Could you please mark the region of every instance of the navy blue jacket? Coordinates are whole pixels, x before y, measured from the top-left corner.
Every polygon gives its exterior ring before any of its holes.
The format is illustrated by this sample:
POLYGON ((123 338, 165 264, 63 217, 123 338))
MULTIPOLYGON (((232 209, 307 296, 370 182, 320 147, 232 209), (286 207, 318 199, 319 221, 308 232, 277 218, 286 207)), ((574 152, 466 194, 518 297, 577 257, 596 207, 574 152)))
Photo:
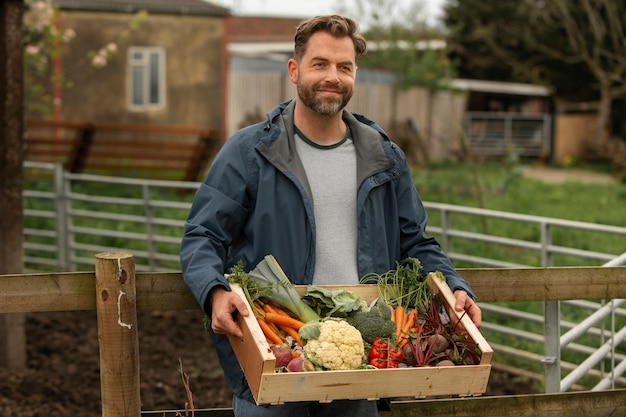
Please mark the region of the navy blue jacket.
MULTIPOLYGON (((246 270, 251 269, 268 254, 272 254, 290 279, 297 284, 311 284, 315 265, 315 220, 310 191, 302 163, 295 151, 293 113, 295 102, 290 101, 278 105, 269 112, 267 120, 236 132, 217 153, 205 180, 196 193, 186 224, 180 252, 184 280, 208 316, 211 312, 207 295, 216 284, 229 288, 223 274, 241 259, 246 270)), ((349 127, 355 145, 357 160, 358 267, 361 277, 369 273, 381 274, 397 267, 395 263, 410 256, 419 259, 426 272, 439 270, 444 274, 452 291, 462 289, 474 296, 465 280, 460 277, 435 239, 425 234, 427 215, 412 181, 411 173, 402 150, 390 140, 378 125, 362 116, 344 111, 343 118, 349 127)), ((243 375, 226 336, 213 334, 216 348, 229 385, 235 394, 252 399, 243 375)))

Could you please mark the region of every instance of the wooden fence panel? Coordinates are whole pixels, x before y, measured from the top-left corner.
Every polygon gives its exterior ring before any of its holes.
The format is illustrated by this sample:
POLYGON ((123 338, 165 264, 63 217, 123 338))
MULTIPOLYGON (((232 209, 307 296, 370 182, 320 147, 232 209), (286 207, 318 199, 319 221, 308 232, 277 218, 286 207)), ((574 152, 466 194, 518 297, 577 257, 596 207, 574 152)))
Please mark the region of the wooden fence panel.
POLYGON ((295 88, 290 81, 287 74, 275 73, 260 73, 248 74, 232 73, 229 80, 229 89, 228 112, 229 118, 227 136, 231 135, 236 131, 251 124, 264 120, 268 111, 277 104, 294 97, 295 93, 295 88))
MULTIPOLYGON (((577 299, 603 299, 626 298, 626 267, 575 267, 459 269, 460 273, 470 284, 481 302, 500 302, 543 301, 577 299)), ((79 272, 81 273, 8 275, 0 275, 0 313, 88 310, 95 310, 95 276, 93 272, 79 272)), ((181 273, 136 272, 137 303, 139 310, 182 310, 200 308, 184 282, 181 273)))

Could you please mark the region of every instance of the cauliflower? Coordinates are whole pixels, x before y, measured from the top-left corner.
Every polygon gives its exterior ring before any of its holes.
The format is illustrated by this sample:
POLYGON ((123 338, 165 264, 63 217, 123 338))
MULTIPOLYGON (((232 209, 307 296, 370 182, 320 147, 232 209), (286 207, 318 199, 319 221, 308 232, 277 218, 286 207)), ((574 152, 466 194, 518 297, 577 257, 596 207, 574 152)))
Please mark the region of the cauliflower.
POLYGON ((344 320, 335 318, 327 318, 319 320, 309 321, 299 330, 299 335, 304 345, 303 350, 304 355, 315 364, 329 370, 345 370, 358 368, 362 363, 364 355, 364 343, 360 332, 354 327, 344 320))

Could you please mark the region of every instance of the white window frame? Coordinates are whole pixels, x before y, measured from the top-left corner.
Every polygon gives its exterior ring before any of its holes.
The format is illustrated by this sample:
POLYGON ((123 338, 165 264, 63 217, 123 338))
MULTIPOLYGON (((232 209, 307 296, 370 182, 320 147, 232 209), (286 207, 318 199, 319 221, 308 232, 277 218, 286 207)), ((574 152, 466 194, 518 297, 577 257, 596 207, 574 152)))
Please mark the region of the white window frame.
POLYGON ((165 64, 166 54, 164 48, 160 47, 129 47, 127 60, 128 64, 127 73, 127 100, 128 106, 131 111, 146 111, 164 109, 166 102, 166 79, 165 64), (140 102, 135 102, 135 69, 140 69, 142 76, 141 97, 140 102), (150 57, 154 55, 158 58, 157 69, 158 72, 156 81, 151 80, 151 76, 150 57), (158 99, 155 101, 150 97, 151 91, 150 87, 152 82, 156 82, 158 99), (138 59, 134 56, 138 54, 142 55, 138 59))

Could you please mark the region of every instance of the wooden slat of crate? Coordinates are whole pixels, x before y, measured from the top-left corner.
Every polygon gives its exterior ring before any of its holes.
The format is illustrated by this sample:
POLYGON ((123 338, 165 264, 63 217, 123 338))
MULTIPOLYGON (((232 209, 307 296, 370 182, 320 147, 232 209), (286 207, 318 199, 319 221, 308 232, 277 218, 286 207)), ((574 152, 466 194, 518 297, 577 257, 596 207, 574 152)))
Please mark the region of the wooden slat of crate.
POLYGON ((309 401, 328 402, 345 399, 370 399, 411 397, 409 398, 423 398, 435 396, 457 396, 464 397, 481 395, 486 391, 491 365, 466 365, 462 366, 384 369, 372 370, 368 369, 344 371, 323 371, 296 373, 261 374, 260 389, 256 398, 258 404, 277 404, 296 401, 309 401))
MULTIPOLYGON (((444 395, 471 396, 481 395, 486 391, 491 367, 492 349, 468 317, 460 316, 461 324, 468 332, 473 341, 478 344, 482 352, 481 364, 445 367, 433 367, 338 371, 324 371, 293 373, 274 373, 275 358, 254 316, 244 317, 238 316, 236 320, 244 333, 243 339, 228 337, 245 374, 254 397, 257 404, 276 404, 295 401, 313 401, 328 402, 341 399, 371 399, 404 397, 419 398, 444 395)), ((429 279, 429 285, 434 292, 439 295, 449 310, 454 307, 454 296, 445 282, 437 279, 429 279)), ((378 296, 376 285, 357 285, 355 286, 326 286, 330 288, 344 288, 354 292, 366 301, 370 301, 378 296)), ((233 285, 233 290, 245 301, 243 291, 237 285, 233 285)), ((295 286, 301 294, 306 290, 306 286, 295 286)))

